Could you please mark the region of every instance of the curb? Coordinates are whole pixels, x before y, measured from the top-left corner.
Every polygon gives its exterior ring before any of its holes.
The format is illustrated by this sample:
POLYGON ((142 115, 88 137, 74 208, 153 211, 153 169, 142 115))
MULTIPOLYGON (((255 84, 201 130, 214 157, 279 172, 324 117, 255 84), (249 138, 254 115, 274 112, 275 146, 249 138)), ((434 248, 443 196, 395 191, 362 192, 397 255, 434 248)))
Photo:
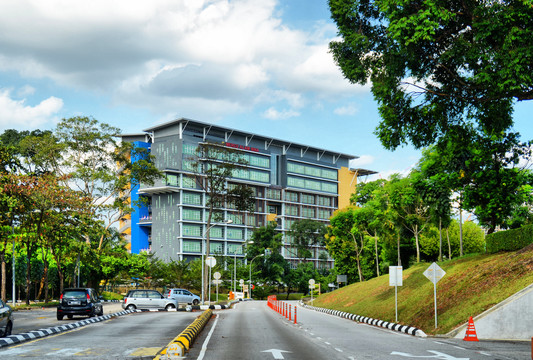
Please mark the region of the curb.
POLYGON ((36 330, 25 333, 15 335, 11 335, 7 337, 0 338, 0 348, 11 345, 21 343, 26 341, 40 338, 55 334, 74 329, 93 323, 104 321, 109 319, 113 317, 125 315, 137 311, 126 310, 119 312, 115 313, 91 318, 74 323, 43 329, 36 330))
POLYGON ((427 335, 421 330, 415 327, 393 323, 349 313, 336 310, 322 308, 311 306, 301 303, 300 304, 302 307, 321 312, 349 319, 358 322, 360 322, 389 329, 395 331, 402 332, 411 335, 421 337, 427 337, 427 335))
POLYGON ((212 316, 212 309, 207 309, 199 316, 181 333, 168 344, 154 359, 164 359, 175 358, 176 356, 183 357, 189 350, 192 344, 196 338, 212 316))

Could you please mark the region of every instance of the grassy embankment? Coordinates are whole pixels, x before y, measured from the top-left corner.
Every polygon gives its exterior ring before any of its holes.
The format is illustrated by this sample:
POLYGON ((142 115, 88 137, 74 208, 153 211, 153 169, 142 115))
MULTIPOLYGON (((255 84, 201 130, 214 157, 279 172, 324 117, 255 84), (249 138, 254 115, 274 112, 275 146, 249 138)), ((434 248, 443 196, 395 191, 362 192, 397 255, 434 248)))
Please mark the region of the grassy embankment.
MULTIPOLYGON (((414 326, 421 329, 428 334, 445 334, 468 321, 469 316, 476 316, 496 304, 533 283, 533 244, 521 250, 491 255, 473 255, 437 263, 447 274, 437 283, 438 329, 435 328, 433 284, 422 274, 431 263, 420 263, 403 271, 403 286, 398 287, 398 323, 414 326)), ((352 284, 330 293, 324 294, 314 301, 314 306, 338 310, 392 322, 395 322, 395 302, 394 287, 389 287, 389 274, 360 283, 352 284)))

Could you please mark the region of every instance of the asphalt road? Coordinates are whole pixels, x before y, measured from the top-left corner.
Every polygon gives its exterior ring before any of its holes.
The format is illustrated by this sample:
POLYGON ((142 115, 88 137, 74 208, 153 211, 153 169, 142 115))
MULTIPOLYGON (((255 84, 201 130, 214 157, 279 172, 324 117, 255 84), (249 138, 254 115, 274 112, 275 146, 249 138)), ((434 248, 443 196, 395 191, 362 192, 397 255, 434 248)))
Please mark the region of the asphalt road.
POLYGON ((81 360, 96 359, 151 359, 175 337, 185 329, 201 313, 197 312, 141 312, 112 318, 108 320, 91 324, 69 331, 26 342, 16 345, 0 348, 0 359, 4 360, 13 359, 77 359, 81 360))
MULTIPOLYGON (((65 317, 64 320, 58 321, 56 317, 56 307, 52 308, 34 308, 31 310, 19 310, 14 312, 14 323, 13 334, 19 334, 34 330, 45 328, 54 327, 85 319, 88 317, 76 316, 71 320, 65 317)), ((108 303, 104 303, 104 314, 106 315, 118 312, 123 310, 120 302, 110 302, 108 303)))
POLYGON ((426 359, 459 360, 531 359, 531 344, 527 342, 467 342, 455 339, 421 338, 372 326, 298 307, 297 324, 290 322, 271 309, 262 301, 240 302, 234 310, 217 312, 217 317, 208 324, 190 352, 188 358, 205 360, 234 359, 342 359, 355 360, 370 359, 374 360, 387 359, 426 359))

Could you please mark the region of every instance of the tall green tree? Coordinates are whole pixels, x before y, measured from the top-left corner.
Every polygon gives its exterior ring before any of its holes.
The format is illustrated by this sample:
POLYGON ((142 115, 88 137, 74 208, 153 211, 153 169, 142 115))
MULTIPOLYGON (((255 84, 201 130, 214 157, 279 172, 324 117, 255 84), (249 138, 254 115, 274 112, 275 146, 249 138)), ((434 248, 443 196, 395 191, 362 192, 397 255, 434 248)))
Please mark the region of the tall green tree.
POLYGON ((293 245, 296 249, 296 255, 300 262, 306 262, 306 260, 312 256, 312 246, 319 244, 324 242, 324 236, 328 228, 323 223, 310 219, 302 219, 295 222, 291 226, 288 235, 292 240, 293 245))
POLYGON ((494 1, 456 0, 443 1, 435 0, 426 1, 410 0, 399 2, 395 0, 364 1, 350 0, 329 0, 332 17, 338 27, 340 39, 330 43, 330 48, 345 77, 353 83, 365 84, 370 80, 382 119, 376 132, 384 145, 392 149, 408 141, 419 147, 427 146, 446 136, 453 126, 474 122, 482 128, 497 133, 507 130, 512 124, 512 109, 515 101, 531 100, 533 96, 533 44, 529 41, 533 35, 533 9, 529 1, 517 0, 494 1))
MULTIPOLYGON (((222 144, 205 142, 199 144, 195 151, 186 161, 184 168, 193 172, 197 184, 201 189, 205 191, 207 197, 206 202, 207 213, 205 239, 206 237, 205 252, 208 257, 210 253, 210 234, 209 230, 213 224, 224 220, 222 209, 227 208, 234 209, 236 212, 241 213, 246 211, 253 212, 255 205, 255 201, 253 189, 246 185, 238 183, 229 183, 228 181, 248 164, 242 153, 233 149, 223 146, 222 144)), ((208 279, 208 269, 206 264, 202 264, 204 271, 203 281, 204 287, 202 293, 207 295, 208 279)))

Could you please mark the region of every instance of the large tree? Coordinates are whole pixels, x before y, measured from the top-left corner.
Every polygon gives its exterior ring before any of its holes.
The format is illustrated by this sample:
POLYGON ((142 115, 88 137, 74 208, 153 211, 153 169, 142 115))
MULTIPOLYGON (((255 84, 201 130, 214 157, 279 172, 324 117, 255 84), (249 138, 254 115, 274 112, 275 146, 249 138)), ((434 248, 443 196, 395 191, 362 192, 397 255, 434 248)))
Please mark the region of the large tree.
POLYGON ((529 1, 517 0, 492 1, 456 0, 410 0, 399 2, 395 0, 358 1, 354 0, 329 0, 332 16, 338 27, 341 39, 330 44, 334 57, 347 79, 354 83, 366 84, 370 80, 382 119, 377 132, 384 145, 391 150, 410 140, 416 147, 428 146, 446 135, 454 125, 474 123, 486 130, 497 133, 508 130, 512 124, 512 109, 515 101, 530 100, 533 95, 533 45, 530 40, 533 36, 533 8, 529 1))
MULTIPOLYGON (((239 171, 246 168, 248 164, 242 153, 217 143, 206 142, 199 144, 195 151, 184 162, 184 169, 192 171, 197 185, 206 193, 206 214, 205 249, 201 249, 206 256, 210 256, 210 228, 216 223, 225 221, 222 209, 227 208, 235 210, 239 218, 243 219, 242 212, 248 211, 253 213, 255 205, 254 193, 252 188, 243 184, 229 182, 239 171)), ((203 272, 203 284, 202 295, 207 294, 208 289, 208 271, 206 263, 202 264, 203 272)))

